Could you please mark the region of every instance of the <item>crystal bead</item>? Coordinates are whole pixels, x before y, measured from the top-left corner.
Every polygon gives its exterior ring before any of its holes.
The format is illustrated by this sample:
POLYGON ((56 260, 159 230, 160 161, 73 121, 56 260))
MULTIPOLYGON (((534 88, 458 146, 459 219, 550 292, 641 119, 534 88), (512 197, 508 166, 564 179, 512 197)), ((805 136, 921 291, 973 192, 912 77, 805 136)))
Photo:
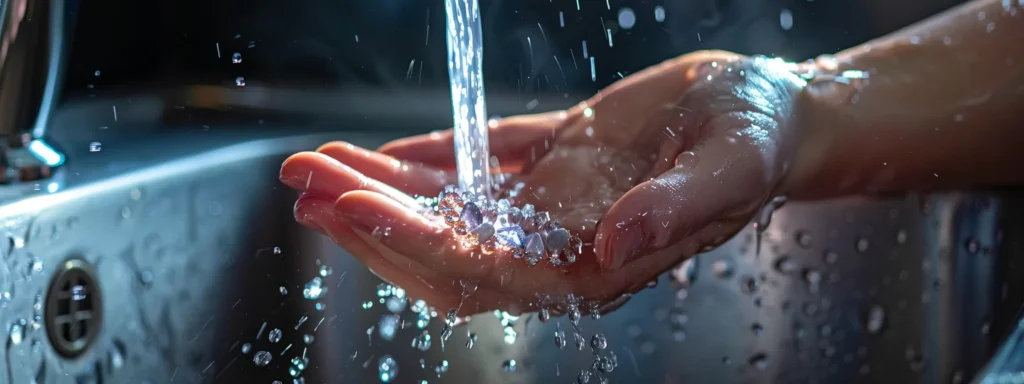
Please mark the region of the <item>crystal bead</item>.
POLYGON ((546 241, 546 249, 552 253, 558 253, 564 249, 569 244, 570 234, 568 230, 562 228, 558 228, 551 231, 547 232, 546 241))
POLYGON ((563 253, 566 259, 566 263, 574 263, 582 252, 582 248, 583 244, 579 237, 575 235, 569 237, 568 246, 564 249, 563 253))
POLYGON ((525 248, 525 254, 526 260, 529 265, 535 265, 545 256, 545 252, 543 240, 539 233, 534 233, 526 237, 525 248))
POLYGON ((536 215, 536 211, 535 207, 531 204, 526 204, 522 207, 521 211, 522 215, 523 215, 524 219, 531 219, 536 215))
POLYGON ((522 248, 526 237, 525 233, 520 226, 513 225, 498 228, 495 235, 501 245, 502 244, 512 248, 522 248))
POLYGON ((483 220, 483 216, 479 208, 475 203, 469 202, 464 205, 460 217, 460 221, 464 223, 465 227, 469 229, 474 229, 481 225, 483 220))
POLYGON ((517 207, 512 207, 507 213, 508 219, 511 224, 520 224, 523 220, 523 216, 520 209, 517 207))
POLYGON ((502 199, 497 202, 497 209, 499 213, 507 213, 509 212, 511 208, 511 204, 508 200, 504 199, 502 199))
POLYGON ((495 235, 495 231, 494 227, 490 224, 485 222, 479 225, 469 232, 476 237, 478 242, 482 243, 486 242, 491 239, 495 235))

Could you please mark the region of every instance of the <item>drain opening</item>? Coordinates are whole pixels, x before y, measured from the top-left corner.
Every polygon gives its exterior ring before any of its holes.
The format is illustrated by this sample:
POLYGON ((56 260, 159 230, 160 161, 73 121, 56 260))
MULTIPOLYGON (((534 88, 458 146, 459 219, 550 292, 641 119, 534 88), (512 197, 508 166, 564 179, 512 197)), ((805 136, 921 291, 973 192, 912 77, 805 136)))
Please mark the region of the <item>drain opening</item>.
POLYGON ((86 351, 98 335, 102 322, 102 300, 99 287, 91 266, 85 260, 73 259, 63 262, 54 276, 49 289, 46 302, 46 327, 49 340, 56 351, 66 357, 77 357, 86 351))

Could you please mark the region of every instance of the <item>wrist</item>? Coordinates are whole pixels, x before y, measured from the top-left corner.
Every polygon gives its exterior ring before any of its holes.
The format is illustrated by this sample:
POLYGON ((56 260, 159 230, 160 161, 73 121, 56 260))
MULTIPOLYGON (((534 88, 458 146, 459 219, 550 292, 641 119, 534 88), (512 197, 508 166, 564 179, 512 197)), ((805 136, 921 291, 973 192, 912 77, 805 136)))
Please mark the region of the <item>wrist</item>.
POLYGON ((822 58, 797 64, 796 72, 808 82, 795 97, 790 126, 796 131, 794 148, 786 175, 780 187, 780 193, 795 199, 808 199, 833 197, 853 187, 856 183, 850 176, 857 166, 849 161, 849 148, 843 145, 841 137, 855 125, 849 106, 856 98, 859 88, 863 86, 864 73, 854 72, 844 74, 840 64, 829 57, 822 58))

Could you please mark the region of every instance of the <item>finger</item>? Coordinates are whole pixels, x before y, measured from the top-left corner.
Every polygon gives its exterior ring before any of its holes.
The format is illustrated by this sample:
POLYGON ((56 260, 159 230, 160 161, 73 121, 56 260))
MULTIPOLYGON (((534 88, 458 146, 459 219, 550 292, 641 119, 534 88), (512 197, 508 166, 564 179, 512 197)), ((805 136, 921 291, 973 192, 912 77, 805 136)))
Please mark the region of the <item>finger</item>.
POLYGON ((604 269, 616 269, 642 256, 667 247, 700 230, 715 220, 723 220, 749 213, 767 198, 775 171, 768 165, 773 163, 776 150, 770 131, 757 126, 732 131, 720 130, 694 151, 696 156, 681 160, 678 165, 654 179, 639 185, 628 192, 614 204, 599 224, 595 245, 601 265, 604 269))
POLYGON ((282 182, 294 189, 304 192, 318 195, 326 199, 334 200, 347 192, 355 190, 368 190, 384 195, 404 205, 411 207, 420 206, 413 198, 397 190, 390 186, 368 177, 348 166, 326 155, 312 152, 303 152, 291 156, 283 163, 279 177, 282 182))
MULTIPOLYGON (((561 127, 571 120, 570 115, 563 111, 511 117, 489 122, 488 130, 490 154, 501 159, 502 172, 516 172, 511 168, 531 161, 542 156, 549 146, 544 146, 544 141, 553 139, 561 127)), ((396 140, 386 144, 379 149, 380 152, 406 161, 415 161, 442 169, 454 169, 456 164, 454 150, 454 131, 450 129, 445 131, 396 140)))
MULTIPOLYGON (((440 308, 456 307, 461 299, 461 288, 457 289, 453 288, 454 282, 426 278, 383 257, 369 244, 358 236, 347 223, 333 216, 335 202, 314 196, 308 195, 299 199, 295 213, 300 221, 316 227, 363 264, 372 272, 382 279, 405 290, 412 297, 421 299, 433 306, 440 308)), ((477 310, 481 305, 475 300, 468 305, 462 304, 468 309, 477 310)))
POLYGON ((500 252, 487 255, 465 248, 459 243, 451 229, 441 222, 429 219, 377 193, 362 191, 354 191, 345 194, 335 202, 336 213, 355 227, 368 233, 375 233, 379 242, 396 253, 410 258, 436 271, 442 272, 452 277, 479 280, 488 276, 495 265, 506 262, 509 257, 500 252))
POLYGON ((440 192, 443 187, 457 182, 454 174, 446 171, 412 161, 400 161, 393 157, 377 152, 370 151, 345 142, 330 142, 318 148, 317 152, 328 156, 360 172, 364 175, 380 182, 397 188, 408 194, 417 195, 433 196, 440 192))

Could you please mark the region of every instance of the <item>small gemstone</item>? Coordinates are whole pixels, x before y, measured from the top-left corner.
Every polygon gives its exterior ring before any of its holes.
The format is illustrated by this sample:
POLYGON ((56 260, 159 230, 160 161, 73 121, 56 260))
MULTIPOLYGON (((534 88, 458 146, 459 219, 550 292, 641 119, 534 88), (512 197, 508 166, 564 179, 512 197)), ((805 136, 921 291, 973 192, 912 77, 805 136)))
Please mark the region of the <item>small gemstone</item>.
POLYGON ((534 233, 526 237, 525 250, 526 261, 531 265, 535 265, 540 260, 544 257, 545 253, 543 240, 539 233, 534 233))
POLYGON ((500 199, 502 200, 499 200, 497 204, 498 204, 497 209, 499 213, 505 213, 509 212, 511 208, 511 204, 508 200, 504 199, 500 199))
POLYGON ((536 215, 536 211, 535 207, 531 204, 526 204, 522 207, 521 212, 524 218, 528 219, 532 218, 536 215))
POLYGON ((508 213, 508 219, 510 223, 515 224, 520 224, 523 220, 523 216, 521 210, 517 207, 512 207, 508 213))
POLYGON ((551 231, 547 234, 546 242, 547 250, 552 253, 556 253, 564 249, 569 244, 570 234, 568 230, 562 228, 558 228, 551 231))
POLYGON ((548 212, 544 211, 540 212, 535 215, 535 224, 536 224, 538 228, 540 228, 547 224, 550 220, 550 216, 548 212))
POLYGON ((574 235, 570 237, 568 245, 564 251, 564 254, 568 263, 574 263, 579 255, 582 253, 582 242, 578 236, 574 235))
POLYGON ((481 225, 483 219, 482 214, 479 208, 475 203, 469 202, 464 205, 460 218, 460 220, 465 224, 466 228, 472 229, 477 227, 481 225))
POLYGON ((494 228, 491 224, 487 223, 482 223, 470 232, 473 235, 477 237, 477 241, 481 243, 487 242, 489 240, 493 237, 495 232, 494 228))
POLYGON ((514 248, 522 248, 526 237, 525 233, 521 227, 514 225, 499 228, 495 234, 499 242, 504 245, 514 248))

